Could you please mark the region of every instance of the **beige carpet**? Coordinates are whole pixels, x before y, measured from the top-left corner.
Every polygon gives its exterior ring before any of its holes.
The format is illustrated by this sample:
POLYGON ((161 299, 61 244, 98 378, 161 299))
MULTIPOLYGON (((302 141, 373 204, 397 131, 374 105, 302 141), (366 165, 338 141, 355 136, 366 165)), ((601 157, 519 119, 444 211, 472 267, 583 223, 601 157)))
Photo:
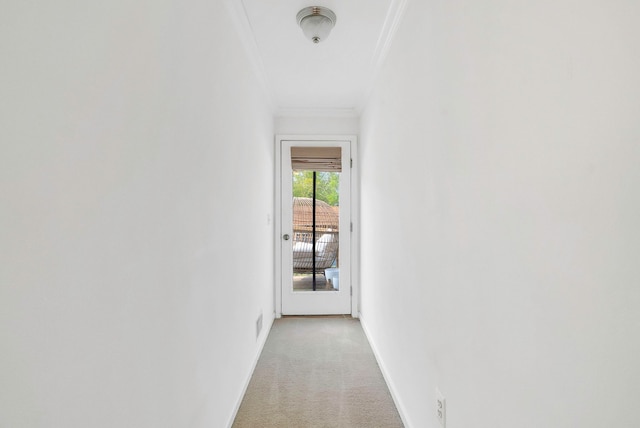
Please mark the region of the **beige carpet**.
POLYGON ((251 427, 290 427, 295 428, 320 427, 395 428, 403 425, 358 319, 339 317, 285 317, 275 321, 232 427, 238 428, 251 427))

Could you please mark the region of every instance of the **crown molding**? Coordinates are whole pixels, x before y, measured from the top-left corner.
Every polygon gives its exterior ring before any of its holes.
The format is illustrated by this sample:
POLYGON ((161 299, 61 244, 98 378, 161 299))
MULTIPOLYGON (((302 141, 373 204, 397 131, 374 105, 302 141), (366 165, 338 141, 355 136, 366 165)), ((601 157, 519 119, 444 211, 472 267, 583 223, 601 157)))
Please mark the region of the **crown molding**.
POLYGON ((276 112, 275 98, 270 85, 262 58, 257 43, 253 29, 249 20, 243 0, 225 0, 227 8, 236 27, 238 35, 245 49, 246 55, 251 65, 263 91, 267 102, 272 112, 276 112))
POLYGON ((403 17, 409 0, 393 0, 388 10, 376 47, 372 60, 372 69, 361 101, 356 110, 361 115, 370 98, 375 83, 389 51, 393 38, 403 17))
POLYGON ((355 118, 359 117, 359 112, 353 108, 318 108, 296 107, 278 107, 275 112, 275 117, 318 117, 341 118, 355 118))

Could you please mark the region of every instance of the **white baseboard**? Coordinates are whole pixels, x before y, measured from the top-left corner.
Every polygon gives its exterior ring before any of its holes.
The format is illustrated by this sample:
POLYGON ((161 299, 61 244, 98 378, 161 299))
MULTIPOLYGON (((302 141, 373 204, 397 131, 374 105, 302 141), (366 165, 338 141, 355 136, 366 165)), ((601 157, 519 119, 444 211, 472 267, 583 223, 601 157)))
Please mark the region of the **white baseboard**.
POLYGON ((400 400, 393 382, 388 375, 385 363, 381 358, 375 343, 372 339, 372 337, 367 327, 366 321, 360 312, 359 317, 361 325, 374 354, 376 360, 384 378, 396 407, 398 411, 405 428, 409 428, 411 427, 406 416, 406 411, 400 400))
POLYGON ((271 317, 268 325, 264 327, 261 335, 259 344, 258 349, 253 362, 251 369, 246 377, 242 391, 237 400, 234 409, 230 418, 227 424, 227 428, 231 428, 236 417, 252 377, 271 329, 274 321, 271 317))

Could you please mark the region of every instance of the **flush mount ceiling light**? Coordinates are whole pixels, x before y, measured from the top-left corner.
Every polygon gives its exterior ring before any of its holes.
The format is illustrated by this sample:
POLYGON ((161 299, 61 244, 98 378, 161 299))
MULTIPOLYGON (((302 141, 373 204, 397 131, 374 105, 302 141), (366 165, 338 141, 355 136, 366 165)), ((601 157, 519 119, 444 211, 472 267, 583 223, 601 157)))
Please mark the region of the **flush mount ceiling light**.
POLYGON ((334 12, 326 8, 318 6, 313 6, 302 9, 297 15, 297 19, 298 25, 302 28, 304 35, 314 43, 318 43, 327 38, 336 21, 336 16, 334 12))

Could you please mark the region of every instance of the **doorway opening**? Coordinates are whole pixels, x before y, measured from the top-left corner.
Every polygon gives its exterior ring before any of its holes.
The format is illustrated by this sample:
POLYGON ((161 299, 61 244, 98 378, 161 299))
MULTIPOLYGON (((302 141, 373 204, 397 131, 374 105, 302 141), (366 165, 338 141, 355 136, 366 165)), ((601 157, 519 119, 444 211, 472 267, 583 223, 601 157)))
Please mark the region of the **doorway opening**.
POLYGON ((276 315, 311 315, 354 314, 352 295, 352 253, 351 182, 352 168, 351 153, 353 140, 347 139, 323 139, 291 139, 281 138, 277 139, 279 177, 277 238, 279 243, 276 254, 280 261, 276 265, 276 315))

